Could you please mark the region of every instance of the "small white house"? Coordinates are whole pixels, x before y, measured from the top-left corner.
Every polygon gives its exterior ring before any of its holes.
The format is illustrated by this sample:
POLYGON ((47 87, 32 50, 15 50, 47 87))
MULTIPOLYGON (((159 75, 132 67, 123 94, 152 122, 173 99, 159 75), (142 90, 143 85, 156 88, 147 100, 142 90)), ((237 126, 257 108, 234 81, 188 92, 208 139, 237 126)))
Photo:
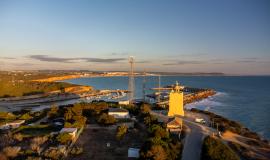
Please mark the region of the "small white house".
POLYGON ((60 131, 60 133, 68 133, 73 137, 71 138, 75 138, 77 132, 77 128, 62 128, 60 131))
POLYGON ((109 108, 108 115, 110 115, 115 116, 113 117, 117 119, 126 118, 130 118, 128 110, 120 108, 109 108))
POLYGON ((18 128, 19 127, 24 123, 25 123, 25 120, 15 120, 15 121, 4 123, 1 125, 0 124, 0 129, 3 130, 14 128, 18 128))
POLYGON ((167 124, 167 130, 173 133, 175 132, 176 133, 181 132, 182 128, 182 119, 178 117, 174 117, 174 119, 171 119, 167 124))
POLYGON ((2 123, 4 124, 0 124, 0 129, 2 130, 6 130, 10 128, 10 126, 6 123, 2 123))
POLYGON ((119 101, 118 104, 121 105, 129 105, 131 103, 128 101, 119 101))
POLYGON ((14 121, 7 124, 9 124, 11 128, 16 128, 20 127, 24 122, 25 124, 25 120, 16 120, 14 121))
POLYGON ((128 151, 128 158, 139 158, 139 153, 140 149, 136 148, 129 148, 128 151))

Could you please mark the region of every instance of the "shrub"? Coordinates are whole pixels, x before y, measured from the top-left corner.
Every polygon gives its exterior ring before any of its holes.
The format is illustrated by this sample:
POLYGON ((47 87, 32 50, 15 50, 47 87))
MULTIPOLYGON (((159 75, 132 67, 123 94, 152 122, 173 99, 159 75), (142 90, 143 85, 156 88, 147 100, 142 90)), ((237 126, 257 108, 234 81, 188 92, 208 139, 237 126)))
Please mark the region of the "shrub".
POLYGON ((147 151, 146 154, 142 154, 141 157, 143 157, 145 159, 162 160, 166 160, 167 158, 166 152, 162 146, 160 145, 154 145, 150 148, 151 149, 147 151))
POLYGON ((50 111, 49 110, 47 114, 50 119, 56 118, 58 114, 58 107, 56 105, 52 105, 50 111))
POLYGON ((72 136, 68 133, 62 133, 57 136, 57 141, 62 144, 66 144, 70 142, 72 140, 72 136))
POLYGON ((144 116, 144 124, 149 127, 150 126, 154 124, 157 124, 158 122, 156 117, 152 115, 148 114, 145 118, 144 116))
POLYGON ((145 104, 145 103, 141 105, 140 109, 142 114, 149 114, 149 113, 151 110, 151 108, 149 104, 145 104))
POLYGON ((19 142, 23 140, 23 135, 20 133, 16 133, 18 134, 14 134, 13 137, 15 140, 19 141, 19 142))
POLYGON ((42 136, 44 137, 37 137, 33 138, 31 143, 30 146, 32 150, 38 152, 39 154, 40 149, 40 145, 44 144, 48 139, 47 136, 42 136))
POLYGON ((42 158, 40 157, 28 156, 26 160, 42 160, 42 158))
POLYGON ((8 157, 12 158, 17 157, 18 154, 21 149, 20 147, 15 147, 17 146, 12 147, 8 146, 9 147, 5 147, 3 150, 3 153, 8 157))
POLYGON ((52 148, 47 149, 44 153, 44 156, 51 159, 56 160, 61 159, 62 155, 63 157, 63 153, 61 153, 58 149, 52 148))
POLYGON ((114 124, 116 121, 116 119, 112 116, 105 113, 103 113, 100 117, 99 115, 97 122, 98 120, 98 123, 106 125, 114 124))
POLYGON ((23 114, 23 115, 19 117, 19 119, 28 120, 34 118, 29 114, 31 113, 27 113, 23 114))
POLYGON ((119 140, 123 139, 123 138, 127 132, 128 128, 126 127, 128 126, 122 125, 117 128, 116 139, 119 140))
POLYGON ((202 160, 240 160, 238 156, 226 145, 221 141, 216 138, 215 138, 208 136, 204 139, 204 140, 202 148, 201 157, 202 160))
POLYGON ((70 152, 70 154, 74 155, 78 155, 82 153, 83 152, 83 148, 82 147, 78 147, 76 146, 72 148, 70 152))

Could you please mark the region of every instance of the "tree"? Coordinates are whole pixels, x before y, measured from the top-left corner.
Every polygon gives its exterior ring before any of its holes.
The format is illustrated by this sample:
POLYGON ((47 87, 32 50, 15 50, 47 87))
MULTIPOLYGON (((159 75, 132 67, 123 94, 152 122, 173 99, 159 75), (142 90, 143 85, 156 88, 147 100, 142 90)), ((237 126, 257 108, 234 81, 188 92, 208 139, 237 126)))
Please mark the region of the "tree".
POLYGON ((168 131, 165 130, 167 129, 165 129, 159 125, 155 124, 151 126, 150 126, 149 130, 150 134, 151 134, 156 137, 159 137, 165 139, 169 139, 169 135, 168 131))
POLYGON ((153 124, 157 124, 157 122, 158 122, 156 117, 152 115, 148 114, 144 119, 144 124, 147 126, 151 126, 153 124))
POLYGON ((15 140, 19 141, 19 142, 23 140, 23 135, 20 133, 16 133, 18 134, 14 134, 13 137, 15 140))
POLYGON ((128 130, 127 126, 123 125, 122 125, 117 128, 116 139, 120 141, 120 139, 121 141, 127 132, 127 128, 128 130))
POLYGON ((44 144, 48 139, 48 137, 46 136, 42 136, 44 137, 36 137, 32 139, 30 146, 33 151, 35 151, 39 153, 40 151, 40 145, 44 144))
POLYGON ((204 140, 202 148, 201 157, 202 160, 239 160, 240 158, 226 145, 221 141, 219 139, 208 136, 204 139, 204 140))
POLYGON ((140 108, 141 109, 141 113, 147 115, 145 114, 149 114, 151 110, 151 108, 149 104, 143 103, 140 108))
POLYGON ((166 160, 167 158, 166 152, 165 152, 164 148, 160 145, 153 145, 150 150, 149 150, 144 154, 142 156, 143 159, 147 159, 160 160, 166 160))
POLYGON ((114 124, 116 121, 116 119, 112 116, 105 113, 103 113, 100 117, 99 115, 98 122, 98 123, 107 125, 114 124))
POLYGON ((21 147, 15 147, 17 146, 12 147, 8 146, 9 147, 5 147, 3 150, 3 153, 8 157, 12 158, 17 157, 18 154, 21 149, 21 147))
POLYGON ((30 114, 29 112, 24 114, 18 119, 28 120, 33 118, 30 114))
POLYGON ((62 144, 66 144, 70 142, 71 140, 72 142, 72 136, 68 133, 62 133, 57 136, 57 141, 61 143, 62 144))
POLYGON ((71 109, 67 108, 66 112, 64 114, 64 119, 67 121, 71 119, 72 119, 73 114, 72 113, 71 109))
POLYGON ((58 107, 56 105, 52 105, 50 110, 47 114, 50 119, 52 119, 56 117, 57 117, 58 113, 58 107))

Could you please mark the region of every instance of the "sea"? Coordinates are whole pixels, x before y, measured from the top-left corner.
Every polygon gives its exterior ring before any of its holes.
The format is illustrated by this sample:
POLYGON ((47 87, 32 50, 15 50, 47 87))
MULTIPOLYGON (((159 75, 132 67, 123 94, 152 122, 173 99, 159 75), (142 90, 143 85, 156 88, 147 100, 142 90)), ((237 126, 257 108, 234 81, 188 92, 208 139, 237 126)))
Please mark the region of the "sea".
MULTIPOLYGON (((214 89, 217 93, 217 94, 201 101, 195 102, 191 104, 187 104, 185 107, 189 109, 194 108, 210 111, 225 117, 239 122, 253 131, 258 133, 265 138, 270 139, 270 76, 160 76, 160 85, 163 86, 174 84, 178 81, 182 85, 190 87, 205 88, 214 89)), ((88 85, 92 86, 96 89, 128 89, 128 77, 92 77, 90 78, 81 78, 66 80, 64 81, 70 83, 84 85, 88 85)), ((147 76, 145 77, 139 77, 135 77, 135 97, 139 99, 143 97, 143 90, 142 92, 144 78, 146 81, 145 85, 147 94, 153 92, 150 88, 158 87, 159 81, 157 76, 147 76)))

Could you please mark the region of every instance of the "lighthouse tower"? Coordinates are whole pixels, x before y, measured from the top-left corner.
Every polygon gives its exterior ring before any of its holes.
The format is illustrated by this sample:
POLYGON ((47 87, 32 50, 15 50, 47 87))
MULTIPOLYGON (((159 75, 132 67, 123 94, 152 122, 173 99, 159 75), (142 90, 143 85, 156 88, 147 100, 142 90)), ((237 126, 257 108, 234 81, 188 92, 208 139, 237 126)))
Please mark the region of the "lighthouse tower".
POLYGON ((172 91, 170 92, 169 99, 169 109, 168 116, 175 116, 177 115, 184 116, 184 112, 183 97, 183 93, 182 91, 184 87, 179 85, 177 81, 176 84, 172 91))

